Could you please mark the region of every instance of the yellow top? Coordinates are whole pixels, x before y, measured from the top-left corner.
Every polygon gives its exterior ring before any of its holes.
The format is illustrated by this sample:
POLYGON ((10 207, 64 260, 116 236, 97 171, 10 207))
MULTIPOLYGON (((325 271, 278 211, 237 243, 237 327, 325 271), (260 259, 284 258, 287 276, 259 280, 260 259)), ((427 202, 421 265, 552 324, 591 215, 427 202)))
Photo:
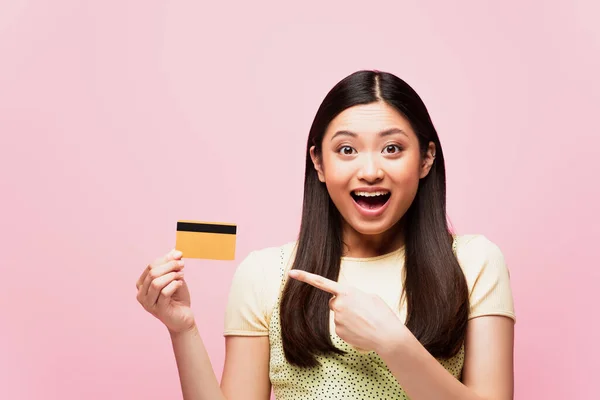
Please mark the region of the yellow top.
MULTIPOLYGON (((286 362, 281 343, 278 308, 281 290, 292 264, 296 243, 292 242, 279 247, 272 247, 250 253, 238 266, 233 279, 225 316, 225 335, 256 336, 270 336, 270 380, 277 400, 311 400, 325 398, 362 399, 367 398, 388 399, 409 399, 376 352, 361 353, 349 346, 335 334, 332 314, 330 331, 333 343, 348 354, 340 355, 317 356, 320 366, 307 369, 298 368, 286 362)), ((503 315, 515 320, 513 300, 508 269, 502 253, 498 247, 482 235, 462 235, 455 238, 454 247, 457 258, 463 270, 469 289, 470 311, 469 318, 485 315, 503 315)), ((406 317, 406 304, 400 301, 405 249, 401 248, 393 252, 376 257, 364 258, 342 257, 339 281, 352 285, 366 292, 378 294, 396 313, 403 322, 406 317)), ((438 361, 457 378, 461 378, 464 356, 464 348, 451 359, 438 361)))

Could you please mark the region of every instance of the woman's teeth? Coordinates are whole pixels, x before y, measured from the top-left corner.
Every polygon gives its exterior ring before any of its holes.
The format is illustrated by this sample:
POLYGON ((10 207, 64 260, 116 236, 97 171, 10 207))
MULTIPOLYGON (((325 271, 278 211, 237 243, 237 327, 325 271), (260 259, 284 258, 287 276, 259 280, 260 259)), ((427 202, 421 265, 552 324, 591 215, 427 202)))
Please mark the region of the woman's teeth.
POLYGON ((358 190, 352 192, 351 195, 355 203, 363 210, 371 210, 368 212, 375 212, 385 206, 388 202, 390 198, 390 192, 386 190, 372 191, 362 191, 358 190))
POLYGON ((381 196, 387 195, 389 192, 385 191, 369 192, 354 191, 353 193, 358 196, 370 197, 381 196))

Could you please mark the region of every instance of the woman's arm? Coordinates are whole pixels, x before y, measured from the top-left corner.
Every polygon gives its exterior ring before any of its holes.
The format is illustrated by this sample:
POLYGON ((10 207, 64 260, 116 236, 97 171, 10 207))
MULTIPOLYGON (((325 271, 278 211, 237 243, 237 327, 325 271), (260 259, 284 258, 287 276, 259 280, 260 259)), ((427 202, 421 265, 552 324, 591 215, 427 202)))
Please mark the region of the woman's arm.
POLYGON ((463 384, 454 377, 424 348, 408 329, 404 329, 398 342, 377 351, 402 387, 413 400, 439 399, 474 400, 513 400, 513 374, 514 321, 508 317, 498 316, 483 316, 471 319, 468 324, 465 347, 465 360, 463 370, 463 384))
MULTIPOLYGON (((379 354, 401 386, 413 400, 443 399, 448 400, 513 400, 513 370, 514 320, 507 316, 501 316, 486 310, 485 314, 469 319, 466 336, 463 384, 448 372, 421 344, 386 303, 376 294, 368 294, 357 289, 305 271, 292 270, 287 274, 292 278, 304 282, 334 295, 329 302, 330 309, 334 312, 335 331, 339 337, 355 348, 365 351, 373 350, 379 354)), ((501 310, 495 312, 513 315, 511 311, 501 310)), ((481 313, 481 305, 477 311, 481 313)))
POLYGON ((179 375, 184 400, 236 400, 240 399, 259 400, 268 400, 270 393, 270 385, 268 373, 269 361, 269 346, 268 337, 226 337, 226 357, 222 380, 220 387, 205 347, 195 324, 192 329, 179 333, 172 333, 171 338, 179 375))
POLYGON ((178 333, 171 333, 171 339, 179 374, 183 397, 184 400, 225 400, 226 398, 221 391, 208 355, 201 337, 195 324, 192 329, 178 333))
POLYGON ((226 336, 226 355, 221 384, 222 391, 228 400, 235 400, 239 399, 250 400, 267 400, 270 398, 271 386, 269 375, 269 361, 270 353, 269 340, 268 336, 258 336, 254 337, 242 336, 226 336))

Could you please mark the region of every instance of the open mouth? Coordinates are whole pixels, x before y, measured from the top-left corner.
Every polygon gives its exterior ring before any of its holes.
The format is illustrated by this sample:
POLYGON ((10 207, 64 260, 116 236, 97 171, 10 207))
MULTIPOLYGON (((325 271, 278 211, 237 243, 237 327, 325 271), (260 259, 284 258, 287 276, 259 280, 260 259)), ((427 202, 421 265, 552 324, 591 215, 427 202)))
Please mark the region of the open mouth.
POLYGON ((391 195, 389 191, 363 192, 365 191, 352 191, 351 195, 355 202, 361 207, 368 210, 375 210, 380 208, 384 206, 388 201, 391 195))

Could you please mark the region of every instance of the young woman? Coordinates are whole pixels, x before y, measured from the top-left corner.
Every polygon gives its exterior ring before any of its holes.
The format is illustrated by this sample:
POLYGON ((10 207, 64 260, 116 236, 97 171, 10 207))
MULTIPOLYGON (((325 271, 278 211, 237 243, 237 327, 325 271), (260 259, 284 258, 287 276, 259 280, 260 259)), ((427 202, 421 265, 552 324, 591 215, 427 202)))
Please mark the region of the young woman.
POLYGON ((137 282, 139 303, 167 326, 170 333, 185 399, 267 400, 272 388, 278 400, 347 399, 414 399, 507 400, 513 398, 513 362, 514 310, 508 271, 500 249, 482 235, 454 235, 447 225, 445 169, 442 147, 425 105, 411 86, 390 73, 361 70, 343 79, 327 94, 314 119, 307 142, 303 211, 298 241, 253 252, 239 265, 233 280, 225 318, 226 358, 220 386, 216 378, 190 309, 190 295, 182 274, 182 253, 173 250, 147 267, 137 282))

